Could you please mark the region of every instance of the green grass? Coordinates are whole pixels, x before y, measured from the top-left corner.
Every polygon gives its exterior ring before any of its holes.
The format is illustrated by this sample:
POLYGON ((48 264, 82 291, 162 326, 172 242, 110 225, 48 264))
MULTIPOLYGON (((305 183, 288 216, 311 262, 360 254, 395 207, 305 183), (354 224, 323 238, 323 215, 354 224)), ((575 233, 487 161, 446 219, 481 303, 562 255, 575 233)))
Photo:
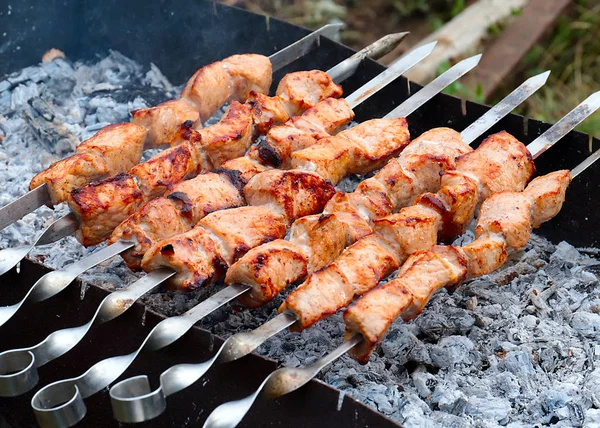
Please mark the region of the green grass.
MULTIPOLYGON (((550 36, 531 50, 522 61, 521 69, 502 92, 498 93, 490 103, 497 101, 513 87, 529 77, 548 69, 553 70, 546 85, 530 98, 518 112, 533 118, 553 123, 594 92, 600 90, 600 0, 578 0, 569 13, 561 17, 550 36)), ((582 124, 578 129, 600 138, 600 114, 596 113, 582 124)))

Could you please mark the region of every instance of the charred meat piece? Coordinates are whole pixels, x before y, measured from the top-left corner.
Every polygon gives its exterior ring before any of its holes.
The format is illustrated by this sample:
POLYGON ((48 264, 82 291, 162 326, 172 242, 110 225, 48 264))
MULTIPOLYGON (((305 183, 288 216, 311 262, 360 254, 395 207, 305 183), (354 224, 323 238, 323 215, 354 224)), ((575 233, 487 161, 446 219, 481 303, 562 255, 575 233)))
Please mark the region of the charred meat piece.
POLYGON ((292 152, 304 149, 316 144, 318 140, 328 137, 336 133, 354 118, 354 114, 347 102, 343 99, 328 98, 308 110, 298 117, 293 117, 283 125, 274 127, 268 132, 264 141, 252 147, 249 153, 250 157, 270 166, 289 168, 289 162, 292 152))
POLYGON ((190 231, 157 243, 147 251, 143 259, 142 267, 148 271, 161 267, 169 267, 178 273, 172 278, 171 283, 177 289, 188 290, 212 283, 224 274, 226 268, 250 249, 265 242, 280 238, 285 235, 286 229, 284 216, 274 211, 269 207, 261 206, 259 207, 243 207, 219 211, 210 214, 200 221, 196 227, 190 231))
POLYGON ((128 170, 138 163, 141 157, 146 136, 146 129, 131 123, 123 123, 116 125, 110 125, 98 131, 95 135, 78 146, 74 155, 53 164, 47 169, 33 177, 30 184, 30 190, 46 183, 49 189, 53 205, 66 201, 72 191, 96 180, 128 170))

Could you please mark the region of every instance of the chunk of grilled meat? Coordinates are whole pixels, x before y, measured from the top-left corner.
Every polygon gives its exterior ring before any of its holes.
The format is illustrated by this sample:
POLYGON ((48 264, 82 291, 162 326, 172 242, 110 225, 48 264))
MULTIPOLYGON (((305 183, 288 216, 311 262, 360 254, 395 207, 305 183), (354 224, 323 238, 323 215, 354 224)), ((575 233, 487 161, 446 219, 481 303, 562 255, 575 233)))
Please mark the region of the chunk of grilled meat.
POLYGON ((170 100, 152 107, 131 111, 132 117, 131 121, 147 130, 146 138, 144 143, 146 148, 154 148, 170 144, 175 139, 181 125, 186 123, 190 126, 199 122, 199 113, 191 104, 184 99, 170 100))
POLYGON ((249 248, 285 235, 286 229, 284 216, 276 212, 266 205, 256 207, 243 207, 218 211, 210 214, 203 219, 190 231, 156 244, 144 255, 143 268, 148 271, 161 267, 168 267, 178 272, 171 281, 178 289, 189 290, 212 283, 221 276, 226 267, 246 252, 249 248))
POLYGON ((350 351, 351 356, 362 363, 366 363, 374 349, 383 339, 391 324, 399 317, 409 321, 418 315, 434 293, 442 287, 454 288, 466 278, 487 274, 501 266, 506 260, 508 251, 520 249, 529 239, 532 229, 556 215, 562 206, 570 179, 569 171, 559 171, 534 179, 523 192, 502 192, 492 195, 483 202, 476 230, 476 240, 464 247, 436 246, 430 250, 413 254, 406 262, 395 279, 374 289, 359 299, 347 309, 344 315, 346 326, 346 338, 360 332, 365 341, 350 351))
POLYGON ((249 98, 252 92, 267 94, 271 85, 272 67, 268 57, 255 54, 245 54, 243 55, 235 55, 201 68, 189 79, 181 93, 181 99, 185 99, 189 103, 198 111, 202 124, 208 119, 224 104, 229 101, 243 101, 249 98))
MULTIPOLYGON (((292 73, 298 78, 294 80, 287 76, 288 82, 279 88, 280 92, 275 98, 264 97, 245 104, 234 102, 218 124, 197 131, 188 127, 183 127, 180 134, 185 138, 184 143, 160 153, 148 161, 138 165, 128 173, 136 179, 132 183, 138 189, 124 188, 109 178, 104 186, 94 186, 69 201, 70 208, 77 214, 82 227, 79 235, 84 245, 95 245, 108 238, 114 229, 145 202, 163 194, 169 186, 207 170, 218 166, 226 160, 242 156, 250 145, 256 132, 261 132, 277 122, 259 123, 255 120, 255 110, 274 104, 285 110, 285 115, 279 115, 277 120, 289 120, 288 114, 296 114, 316 100, 327 98, 333 94, 340 95, 342 90, 326 73, 319 71, 292 73), (103 198, 99 195, 94 195, 92 190, 108 192, 126 192, 130 195, 136 194, 137 198, 127 197, 130 206, 117 211, 94 203, 94 199, 103 198), (316 94, 307 94, 304 90, 305 85, 317 91, 316 94), (294 85, 302 81, 300 90, 294 92, 294 85), (306 84, 305 79, 312 79, 312 85, 306 84), (86 231, 94 230, 94 235, 87 235, 86 231), (303 94, 307 99, 295 98, 303 94), (88 202, 85 198, 92 198, 88 202)), ((124 202, 126 198, 119 198, 124 202)))
MULTIPOLYGON (((389 214, 394 208, 412 201, 416 194, 425 190, 434 190, 440 186, 440 173, 455 167, 457 157, 472 150, 460 138, 460 134, 446 127, 426 132, 408 145, 398 159, 393 159, 373 177, 365 180, 358 185, 355 192, 348 194, 337 192, 323 211, 336 219, 326 222, 314 221, 314 218, 301 219, 292 227, 289 241, 275 241, 253 249, 230 268, 226 277, 226 283, 243 283, 253 286, 252 291, 240 297, 241 302, 252 307, 268 302, 289 285, 303 279, 312 272, 334 261, 347 246, 372 232, 370 221, 389 214), (325 241, 330 244, 324 247, 321 241, 325 241)), ((379 128, 371 128, 375 136, 379 128)))
POLYGON ((176 185, 163 197, 150 201, 120 224, 111 235, 109 245, 121 239, 135 242, 136 246, 122 255, 130 268, 137 271, 141 268, 141 261, 144 254, 152 245, 159 241, 190 230, 203 218, 211 212, 242 206, 245 202, 241 193, 241 185, 238 174, 234 171, 222 170, 216 170, 213 172, 201 175, 192 180, 184 181, 176 185))
POLYGON ((53 205, 65 201, 73 190, 81 187, 93 181, 121 172, 126 171, 138 163, 143 151, 144 141, 146 137, 146 129, 131 123, 122 123, 115 125, 109 125, 99 131, 95 135, 78 146, 75 154, 53 164, 49 168, 33 177, 30 184, 30 190, 47 183, 53 205))
POLYGON ((521 191, 533 174, 534 169, 531 156, 525 146, 509 134, 504 132, 488 137, 477 150, 461 156, 456 161, 457 170, 447 172, 442 176, 440 190, 436 193, 424 193, 415 200, 415 205, 402 209, 397 213, 372 221, 375 234, 362 239, 344 251, 335 262, 315 274, 288 296, 281 309, 293 312, 300 320, 295 325, 296 329, 308 328, 321 319, 348 305, 354 298, 376 287, 379 281, 395 271, 412 253, 428 250, 434 246, 441 237, 453 238, 464 231, 465 227, 473 218, 477 206, 489 192, 508 191, 521 191), (351 285, 354 292, 345 300, 334 300, 321 297, 336 293, 343 284, 351 285), (338 284, 331 284, 320 279, 339 277, 338 284))
POLYGON ((307 110, 300 116, 292 117, 283 125, 272 128, 267 134, 265 139, 250 149, 249 156, 263 164, 275 167, 290 168, 290 157, 293 152, 307 148, 317 143, 317 141, 335 134, 345 126, 354 118, 354 114, 347 102, 343 99, 328 98, 307 110))
POLYGON ((291 227, 289 240, 279 239, 262 245, 251 250, 228 270, 225 279, 226 284, 240 283, 252 286, 251 291, 240 296, 239 301, 249 307, 257 307, 273 299, 289 284, 296 282, 298 278, 304 278, 311 272, 320 269, 333 261, 345 246, 346 240, 344 226, 340 223, 335 215, 327 214, 318 214, 299 218, 291 227))
POLYGON ((330 76, 325 72, 317 70, 289 73, 280 81, 276 92, 279 96, 270 98, 259 92, 251 92, 249 101, 254 104, 253 113, 253 118, 257 131, 261 134, 265 134, 272 126, 286 122, 290 117, 295 116, 308 109, 327 98, 339 98, 343 92, 341 86, 334 83, 330 76))
MULTIPOLYGON (((175 218, 187 215, 179 209, 203 211, 205 205, 223 208, 244 205, 241 199, 231 200, 218 190, 214 195, 207 194, 205 190, 211 187, 204 175, 195 178, 177 185, 165 197, 150 201, 119 225, 112 234, 109 242, 113 243, 120 239, 128 240, 136 242, 136 247, 121 254, 131 269, 136 270, 140 268, 141 260, 146 250, 158 240, 165 239, 192 228, 199 218, 192 222, 175 218), (187 204, 175 203, 169 195, 173 193, 179 194, 178 199, 185 198, 191 202, 187 204), (151 213, 159 213, 159 206, 165 214, 161 222, 155 220, 151 213), (151 215, 146 222, 146 215, 151 215)), ((267 135, 267 140, 272 148, 277 142, 295 151, 299 146, 294 141, 303 140, 303 148, 316 141, 314 129, 319 129, 319 133, 331 134, 352 120, 354 114, 345 101, 328 98, 305 112, 300 117, 292 118, 284 125, 272 128, 267 135), (285 128, 285 138, 280 139, 279 128, 285 128)), ((228 194, 235 195, 235 188, 245 186, 252 177, 269 169, 260 163, 264 160, 259 156, 253 156, 251 151, 248 156, 240 157, 223 163, 221 171, 231 170, 231 177, 236 177, 228 187, 228 194)), ((280 150, 278 159, 289 160, 289 153, 280 150)), ((222 185, 220 181, 214 185, 216 189, 220 189, 222 185)))
POLYGON ((265 56, 253 54, 235 55, 200 68, 188 81, 182 91, 180 99, 165 102, 154 107, 136 110, 132 112, 132 122, 148 129, 146 147, 156 147, 166 144, 171 144, 176 138, 177 131, 181 124, 188 122, 198 128, 218 110, 225 102, 238 101, 245 101, 252 92, 267 94, 271 85, 272 69, 269 59, 265 56))
POLYGON ((399 153, 409 142, 409 134, 406 119, 401 118, 397 119, 373 119, 358 125, 333 137, 326 138, 308 148, 292 153, 291 158, 292 167, 316 172, 336 184, 346 175, 351 173, 364 174, 379 168, 391 158, 399 153))

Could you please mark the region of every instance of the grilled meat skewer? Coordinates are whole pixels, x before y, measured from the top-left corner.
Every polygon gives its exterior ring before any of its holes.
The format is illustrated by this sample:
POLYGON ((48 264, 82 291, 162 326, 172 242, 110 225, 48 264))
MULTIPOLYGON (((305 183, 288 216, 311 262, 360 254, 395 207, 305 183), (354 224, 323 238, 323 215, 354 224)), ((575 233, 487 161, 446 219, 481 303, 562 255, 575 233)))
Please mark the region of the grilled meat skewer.
MULTIPOLYGON (((260 154, 265 152, 254 145, 248 155, 225 162, 219 169, 176 184, 169 189, 164 196, 149 201, 115 228, 109 240, 109 245, 121 240, 136 242, 135 247, 121 254, 131 269, 140 269, 143 255, 155 242, 189 230, 210 212, 244 205, 243 188, 252 177, 269 169, 260 154)), ((270 147, 277 147, 283 157, 283 150, 295 151, 298 146, 303 147, 315 143, 320 138, 334 134, 353 119, 354 114, 345 100, 329 98, 307 110, 300 116, 290 119, 286 124, 272 128, 265 137, 270 147)))
MULTIPOLYGON (((298 220, 292 228, 289 240, 278 240, 253 249, 229 269, 225 280, 227 284, 240 283, 249 285, 254 289, 240 298, 242 303, 251 307, 260 305, 270 300, 288 285, 304 279, 309 274, 333 261, 345 247, 371 232, 372 220, 386 215, 410 203, 419 193, 437 191, 440 185, 439 177, 446 171, 455 168, 456 157, 473 150, 467 145, 535 91, 544 83, 549 74, 545 73, 529 79, 461 133, 448 128, 440 128, 428 131, 411 143, 397 159, 393 159, 373 177, 364 181, 351 193, 338 192, 326 206, 323 214, 335 216, 326 224, 320 224, 320 217, 311 217, 298 220), (311 245, 322 242, 321 235, 325 226, 330 240, 335 239, 336 245, 330 243, 327 257, 319 256, 311 257, 311 245)), ((305 155, 315 151, 315 146, 293 155, 296 165, 321 170, 327 165, 314 165, 305 155)), ((343 151, 338 155, 343 158, 343 151)))
MULTIPOLYGON (((408 131, 405 119, 374 119, 343 132, 334 137, 325 138, 307 149, 291 153, 291 159, 297 153, 303 153, 303 162, 300 166, 312 171, 317 166, 318 171, 334 184, 347 173, 364 173, 369 171, 368 162, 372 169, 377 168, 400 151, 408 143, 408 131)), ((195 241, 196 231, 192 231, 159 242, 145 252, 141 267, 148 271, 161 267, 167 267, 179 273, 169 281, 179 288, 188 289, 213 281, 218 277, 212 263, 207 263, 206 260, 212 260, 212 254, 195 263, 189 263, 184 256, 188 251, 186 247, 198 247, 200 253, 202 246, 195 241), (179 247, 182 255, 176 254, 179 247)), ((277 182, 266 172, 252 178, 244 190, 246 200, 250 204, 261 204, 276 199, 283 200, 286 196, 277 191, 277 182)), ((292 220, 298 218, 297 213, 291 205, 287 210, 287 217, 292 220)), ((261 153, 258 148, 256 153, 261 153)))
MULTIPOLYGON (((148 201, 113 231, 111 243, 132 240, 137 245, 124 255, 130 267, 139 270, 142 255, 154 242, 188 230, 205 215, 218 209, 243 205, 243 198, 239 193, 239 185, 245 185, 252 176, 266 169, 262 164, 272 160, 271 150, 279 143, 287 151, 304 148, 331 134, 336 132, 351 120, 354 114, 351 109, 364 101, 404 72, 423 56, 427 55, 432 46, 427 46, 414 52, 407 58, 388 69, 361 87, 345 101, 331 98, 321 102, 298 117, 290 119, 284 126, 272 128, 267 134, 265 142, 260 148, 253 147, 248 156, 238 158, 227 162, 215 173, 205 174, 188 181, 184 181, 170 187, 167 196, 148 201)), ((126 187, 119 189, 126 200, 130 200, 126 187)), ((157 190, 162 190, 164 181, 160 181, 157 190)), ((181 177, 173 177, 171 181, 176 183, 181 177)), ((226 150, 231 156, 236 151, 226 150)), ((277 155, 280 160, 284 152, 277 155)), ((98 227, 94 222, 93 226, 97 231, 98 227)), ((119 183, 110 183, 113 187, 119 183)))
MULTIPOLYGON (((72 223, 79 223, 83 226, 76 234, 84 245, 94 245, 108 238, 113 229, 145 201, 162 194, 170 184, 195 175, 200 171, 216 167, 223 161, 243 154, 257 133, 263 133, 277 121, 288 119, 290 115, 298 113, 313 105, 321 99, 331 96, 339 96, 341 90, 332 80, 338 79, 337 66, 331 69, 332 76, 319 71, 291 73, 280 82, 278 89, 279 96, 271 98, 259 93, 252 93, 252 105, 248 103, 244 105, 234 102, 219 124, 197 131, 182 125, 171 143, 180 145, 156 156, 148 162, 136 166, 126 175, 116 175, 72 192, 68 201, 74 216, 72 223)), ((345 68, 339 72, 350 76, 361 61, 368 55, 378 56, 388 45, 397 43, 397 37, 386 36, 344 61, 345 68)), ((71 227, 79 227, 71 223, 71 227)))
MULTIPOLYGON (((274 213, 263 208, 215 212, 201 223, 204 244, 217 243, 218 251, 213 253, 214 265, 226 267, 247 247, 259 244, 272 235, 281 236, 281 215, 277 213, 284 207, 285 216, 302 215, 305 210, 320 210, 333 191, 332 186, 312 173, 293 172, 282 175, 280 171, 271 171, 270 176, 262 181, 270 181, 281 191, 274 201, 274 213), (284 183, 288 184, 287 196, 281 201, 284 183), (319 187, 324 192, 318 193, 319 187)), ((10 360, 13 367, 22 363, 24 370, 0 378, 0 392, 10 391, 9 395, 17 395, 35 386, 35 365, 31 365, 29 350, 35 354, 44 353, 45 359, 37 362, 38 367, 67 352, 85 336, 92 324, 113 319, 128 309, 138 297, 175 273, 160 268, 128 287, 127 291, 114 294, 104 300, 92 319, 82 326, 54 332, 50 337, 25 351, 21 349, 8 351, 0 354, 0 362, 10 360), (63 342, 61 347, 52 338, 70 336, 68 343, 63 342)), ((303 147, 317 140, 320 135, 346 124, 353 116, 350 106, 355 107, 400 75, 407 64, 401 61, 366 84, 345 100, 328 99, 308 111, 300 118, 290 121, 289 127, 283 126, 286 148, 303 147), (296 136, 289 133, 292 124, 299 131, 296 136), (321 123, 321 127, 316 125, 317 118, 321 123)), ((221 174, 212 174, 213 178, 229 179, 242 177, 243 182, 250 178, 246 171, 221 171, 221 174)), ((121 247, 122 241, 108 247, 89 257, 99 261, 104 258, 103 254, 115 247, 121 247)), ((418 102, 408 101, 399 107, 405 108, 407 103, 416 108, 427 99, 420 95, 418 102)), ((256 167, 265 168, 250 155, 237 161, 244 160, 256 167)), ((200 213, 196 212, 196 223, 208 214, 200 200, 200 213)), ((194 206, 183 204, 181 216, 195 212, 194 206)), ((216 191, 214 183, 206 182, 206 187, 216 191)), ((229 186, 238 194, 239 199, 243 199, 237 187, 229 186)), ((177 197, 180 202, 185 202, 183 195, 180 191, 177 197)), ((260 153, 256 152, 254 157, 260 160, 260 153)), ((191 251, 191 258, 199 254, 191 251)), ((186 187, 190 192, 196 186, 186 187)), ((264 201, 267 206, 270 201, 264 201)))
MULTIPOLYGON (((286 328, 295 324, 298 329, 307 326, 333 313, 356 294, 361 294, 376 286, 379 280, 393 271, 410 252, 435 245, 438 228, 450 227, 450 231, 458 234, 457 223, 462 229, 471 216, 482 195, 490 190, 491 177, 497 174, 498 165, 503 162, 497 156, 491 156, 496 160, 489 164, 480 162, 495 143, 503 144, 512 140, 503 132, 489 139, 476 150, 463 158, 470 158, 480 171, 473 177, 473 170, 467 167, 462 173, 455 171, 446 174, 447 179, 442 180, 444 185, 437 195, 423 194, 416 206, 403 209, 400 213, 387 218, 381 232, 369 235, 350 248, 333 264, 312 275, 311 279, 289 296, 283 307, 282 313, 251 332, 234 335, 224 343, 210 362, 202 365, 202 374, 216 361, 232 361, 247 355, 271 337, 286 328), (332 280, 333 284, 323 283, 323 278, 332 280), (475 177, 475 186, 467 185, 475 177), (477 181, 483 181, 484 186, 477 186, 477 181), (477 175, 482 176, 482 180, 477 180, 477 175), (289 303, 291 310, 286 310, 289 303)), ((600 92, 588 98, 528 146, 538 156, 558 141, 578 124, 600 107, 600 92)), ((518 157, 508 153, 509 165, 502 165, 510 171, 500 176, 505 186, 522 188, 521 182, 527 181, 527 176, 531 170, 531 165, 519 165, 518 157)), ((577 174, 593 163, 600 155, 600 151, 577 167, 577 174)), ((528 152, 518 144, 512 144, 512 152, 528 152)), ((235 283, 231 287, 238 289, 243 285, 235 283)), ((239 297, 250 293, 241 293, 239 297)))
POLYGON ((395 279, 374 289, 360 298, 345 311, 346 338, 360 333, 364 339, 362 344, 352 349, 349 355, 365 364, 374 349, 382 340, 393 321, 400 317, 406 322, 418 316, 434 292, 443 287, 454 289, 467 278, 484 275, 497 269, 506 261, 508 252, 522 248, 529 240, 532 230, 555 216, 562 207, 567 187, 571 180, 570 171, 562 170, 534 179, 523 192, 505 191, 491 196, 482 203, 476 228, 476 240, 462 247, 452 246, 435 246, 431 249, 418 252, 410 256, 395 279))
POLYGON ((169 144, 173 139, 181 124, 187 122, 200 124, 213 115, 226 101, 245 100, 250 96, 251 91, 267 93, 271 85, 271 63, 268 57, 254 54, 246 54, 233 56, 200 68, 189 80, 183 90, 179 100, 172 100, 150 108, 132 111, 132 122, 106 126, 94 136, 77 147, 75 154, 53 164, 48 168, 34 176, 30 184, 30 191, 46 183, 51 198, 50 203, 54 205, 68 200, 72 191, 96 180, 129 170, 141 161, 143 150, 169 144))
MULTIPOLYGON (((132 247, 134 243, 123 241, 117 242, 53 274, 46 275, 38 280, 20 302, 11 306, 0 308, 0 325, 12 317, 26 301, 31 300, 49 298, 68 286, 70 282, 80 274, 106 260, 132 247)), ((395 78, 401 71, 403 67, 409 68, 429 53, 435 44, 431 44, 418 49, 407 56, 393 67, 385 71, 361 87, 357 93, 352 95, 348 101, 356 105, 370 96, 395 78)), ((8 254, 12 255, 14 261, 23 257, 31 247, 26 247, 22 249, 8 249, 0 252, 4 257, 4 265, 8 265, 7 260, 8 254)), ((150 287, 157 286, 169 276, 161 275, 144 283, 144 287, 150 287)), ((46 237, 47 234, 58 234, 51 225, 41 238, 51 242, 50 237, 46 237)), ((425 102, 421 96, 416 104, 425 102)), ((238 176, 240 172, 234 172, 231 176, 238 176)), ((69 215, 62 218, 69 221, 69 215)), ((410 106, 402 104, 402 109, 410 106)), ((186 215, 185 209, 183 209, 182 216, 186 215)), ((344 66, 341 71, 348 72, 344 66)), ((415 103, 404 103, 413 104, 412 108, 416 108, 415 103)), ((340 64, 348 64, 347 60, 340 64)), ((356 53, 351 59, 356 57, 356 53)), ((56 224, 63 220, 59 220, 56 224)))
MULTIPOLYGON (((147 130, 144 142, 151 142, 163 137, 168 138, 178 129, 172 124, 178 125, 187 120, 196 120, 196 126, 202 126, 198 117, 207 115, 207 108, 214 108, 214 103, 227 98, 234 99, 245 96, 251 89, 258 90, 263 86, 268 90, 266 79, 271 80, 270 74, 261 73, 260 67, 278 70, 310 52, 319 46, 320 36, 333 37, 341 29, 341 24, 328 24, 266 58, 257 55, 247 56, 241 55, 233 56, 219 63, 221 68, 214 64, 198 71, 188 83, 185 88, 182 99, 187 102, 167 102, 156 108, 139 110, 135 115, 134 121, 147 130), (198 107, 199 97, 208 101, 207 106, 200 106, 200 111, 192 111, 193 106, 198 107), (248 76, 254 76, 254 81, 248 82, 243 80, 248 76)), ((53 205, 58 202, 58 193, 62 193, 64 197, 68 197, 69 189, 61 189, 57 192, 51 191, 52 180, 62 181, 60 171, 71 170, 76 173, 89 174, 87 182, 118 172, 107 168, 106 161, 100 160, 95 152, 90 153, 105 171, 101 171, 103 176, 87 168, 80 168, 78 159, 86 156, 79 156, 58 167, 58 172, 48 182, 42 184, 0 209, 0 230, 43 205, 53 205)), ((352 61, 356 62, 368 57, 376 59, 387 53, 401 42, 407 33, 399 33, 386 36, 354 55, 352 61)), ((340 81, 352 74, 355 68, 352 64, 344 63, 331 69, 340 81)), ((159 145, 167 142, 158 141, 159 145)))
MULTIPOLYGON (((214 212, 204 217, 196 227, 189 232, 159 243, 154 259, 158 265, 172 267, 179 271, 174 277, 181 283, 198 284, 213 281, 224 272, 220 271, 254 246, 271 239, 284 236, 287 225, 297 216, 319 211, 335 191, 329 181, 313 172, 298 170, 285 171, 269 170, 253 178, 246 187, 251 186, 254 179, 257 186, 268 184, 269 194, 258 197, 262 205, 236 208, 214 212)), ((108 385, 119 376, 143 349, 156 349, 167 345, 185 333, 193 324, 225 302, 232 300, 240 291, 228 287, 198 305, 181 318, 179 324, 172 318, 157 326, 137 351, 119 358, 120 364, 109 371, 103 371, 101 378, 95 378, 93 386, 87 388, 84 397, 91 395, 108 385), (167 327, 180 326, 174 330, 167 327)), ((40 390, 33 398, 34 406, 41 409, 54 404, 56 398, 69 393, 65 385, 87 384, 89 373, 94 373, 107 364, 105 359, 79 377, 56 382, 40 390), (46 400, 45 396, 51 396, 54 400, 46 400)), ((405 130, 404 138, 393 136, 394 140, 403 147, 408 141, 408 133, 405 119, 395 119, 400 127, 405 130)), ((378 158, 383 150, 390 150, 390 143, 386 141, 365 154, 378 158)), ((345 138, 361 147, 356 140, 366 130, 359 129, 350 134, 356 127, 343 132, 349 133, 345 138)), ((164 276, 153 285, 158 285, 170 276, 164 276)), ((392 147, 392 155, 398 152, 398 148, 392 147)), ((387 134, 378 138, 390 138, 387 134)), ((40 410, 48 415, 48 409, 40 410)), ((248 190, 244 195, 250 199, 248 190)), ((160 269, 154 272, 167 271, 160 269)))
MULTIPOLYGON (((251 395, 242 399, 225 403, 217 407, 209 416, 204 425, 205 428, 232 428, 238 425, 257 398, 275 398, 292 392, 306 384, 323 368, 347 352, 360 362, 366 362, 376 343, 380 341, 394 319, 400 316, 412 319, 417 315, 435 291, 443 287, 454 288, 467 277, 473 264, 480 266, 485 265, 488 272, 498 267, 505 261, 506 257, 496 257, 498 253, 486 254, 484 248, 497 246, 496 241, 503 241, 504 251, 510 248, 509 238, 516 245, 524 245, 534 227, 556 215, 564 202, 565 192, 570 180, 598 159, 600 152, 596 152, 576 168, 571 176, 568 171, 559 171, 534 179, 523 192, 503 192, 493 195, 484 202, 481 211, 478 238, 473 243, 473 254, 467 255, 463 249, 467 247, 440 246, 411 256, 396 279, 368 293, 347 309, 344 317, 346 324, 346 340, 333 351, 308 366, 299 368, 283 367, 270 374, 251 395)), ((131 408, 122 406, 125 399, 139 405, 148 395, 132 397, 129 388, 134 381, 139 386, 139 376, 121 382, 113 387, 110 394, 114 409, 118 409, 118 420, 128 420, 121 416, 130 416, 131 408)), ((177 365, 168 370, 176 373, 177 365)), ((140 392, 148 388, 142 387, 140 392)))
MULTIPOLYGON (((244 198, 249 205, 258 205, 271 204, 280 206, 290 224, 299 217, 320 212, 325 205, 316 211, 308 212, 289 200, 289 194, 302 191, 306 177, 313 176, 330 183, 337 184, 336 178, 366 167, 359 159, 370 158, 374 169, 384 161, 395 155, 408 144, 409 138, 407 122, 403 119, 375 119, 361 124, 340 133, 335 137, 329 137, 325 139, 332 146, 345 146, 359 153, 358 162, 352 163, 344 159, 343 165, 334 152, 315 154, 315 162, 326 162, 330 165, 340 161, 340 169, 329 169, 336 172, 325 177, 308 171, 292 170, 285 172, 278 170, 265 171, 253 177, 244 188, 244 198)), ((180 289, 192 289, 220 278, 213 262, 213 254, 201 244, 204 233, 196 227, 190 231, 158 242, 145 252, 141 267, 148 272, 159 267, 167 267, 179 272, 169 281, 180 289), (189 255, 190 247, 199 255, 190 261, 189 255), (201 257, 202 261, 196 258, 201 257)), ((336 192, 332 189, 327 200, 336 192)), ((248 246, 246 251, 256 246, 248 246)), ((273 239, 283 238, 284 234, 273 239)), ((227 262, 227 268, 232 264, 227 262)))
POLYGON ((462 233, 475 214, 477 206, 492 195, 509 191, 515 192, 523 190, 534 171, 533 160, 553 145, 600 106, 597 93, 588 98, 547 131, 526 147, 504 131, 485 140, 478 149, 458 158, 456 163, 457 169, 441 176, 441 187, 437 194, 425 193, 417 198, 415 205, 382 219, 373 221, 375 233, 358 242, 349 248, 331 265, 314 274, 288 297, 280 310, 293 313, 297 321, 293 328, 300 329, 309 327, 323 317, 333 313, 350 303, 354 297, 363 294, 376 286, 379 281, 395 271, 412 252, 429 249, 436 244, 438 235, 443 240, 451 239, 462 233), (325 295, 336 296, 336 299, 321 299, 325 295))

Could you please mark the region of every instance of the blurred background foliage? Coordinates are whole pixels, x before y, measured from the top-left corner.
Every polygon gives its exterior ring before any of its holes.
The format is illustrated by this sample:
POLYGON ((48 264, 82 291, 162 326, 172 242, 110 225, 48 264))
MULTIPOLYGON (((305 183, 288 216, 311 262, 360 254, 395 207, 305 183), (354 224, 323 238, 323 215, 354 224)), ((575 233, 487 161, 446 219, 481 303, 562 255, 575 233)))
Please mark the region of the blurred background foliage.
MULTIPOLYGON (((600 89, 600 0, 573 0, 572 4, 558 20, 552 30, 528 53, 514 73, 490 99, 484 100, 481 95, 481 88, 477 86, 466 88, 459 82, 448 88, 448 93, 481 102, 494 103, 527 78, 548 69, 553 70, 548 83, 522 106, 519 112, 533 118, 554 122, 593 92, 600 89)), ((277 17, 313 29, 330 22, 343 22, 347 25, 341 35, 342 42, 356 49, 360 48, 387 33, 401 31, 410 31, 411 35, 401 47, 405 50, 442 26, 460 13, 476 0, 256 0, 222 0, 227 4, 246 8, 255 12, 277 17)), ((600 115, 596 114, 578 128, 600 138, 600 115)), ((507 23, 503 22, 489 26, 487 39, 482 42, 481 51, 485 52, 485 45, 506 30, 507 23)), ((439 65, 439 73, 451 67, 450 61, 439 65)), ((454 57, 453 62, 462 59, 454 57)))

